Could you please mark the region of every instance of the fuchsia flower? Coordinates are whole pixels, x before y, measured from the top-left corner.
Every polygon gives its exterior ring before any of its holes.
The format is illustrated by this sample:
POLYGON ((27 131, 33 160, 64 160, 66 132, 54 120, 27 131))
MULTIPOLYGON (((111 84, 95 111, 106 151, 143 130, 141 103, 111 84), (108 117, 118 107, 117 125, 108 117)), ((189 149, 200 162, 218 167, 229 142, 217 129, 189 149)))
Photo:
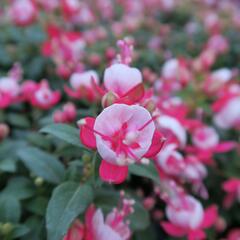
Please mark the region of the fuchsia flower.
POLYGON ((231 80, 233 76, 233 72, 230 69, 226 68, 223 68, 216 70, 210 74, 205 82, 204 87, 204 88, 206 92, 211 94, 212 93, 216 93, 220 90, 231 80))
POLYGON ((19 26, 26 26, 32 24, 35 20, 37 16, 37 8, 34 0, 13 0, 10 7, 9 12, 11 18, 14 23, 19 26))
POLYGON ((212 157, 214 153, 224 153, 230 151, 236 147, 236 143, 232 141, 226 141, 220 142, 218 134, 214 128, 206 126, 200 126, 202 127, 195 128, 192 133, 192 138, 193 146, 187 146, 186 150, 190 153, 196 154, 198 158, 202 161, 206 163, 213 163, 212 157))
POLYGON ((54 122, 57 123, 69 123, 73 122, 76 118, 77 112, 75 105, 73 103, 69 102, 64 105, 62 111, 60 110, 55 111, 53 117, 54 122))
POLYGON ((105 181, 116 183, 121 183, 126 179, 128 172, 128 165, 134 163, 140 163, 145 157, 149 158, 155 156, 160 150, 163 144, 164 139, 158 130, 156 130, 153 120, 149 112, 143 107, 135 105, 114 104, 104 109, 96 119, 91 118, 87 118, 79 121, 80 131, 80 139, 84 145, 90 148, 96 148, 103 159, 100 166, 100 176, 105 181))
POLYGON ((72 72, 81 70, 82 68, 80 61, 83 55, 83 51, 85 44, 81 35, 79 32, 67 31, 62 30, 58 27, 54 25, 48 25, 47 31, 49 36, 49 40, 43 43, 42 47, 42 51, 43 55, 48 57, 52 57, 57 66, 57 70, 58 74, 65 78, 69 76, 72 72))
POLYGON ((84 240, 84 226, 79 220, 75 220, 71 227, 68 231, 64 238, 62 239, 65 240, 84 240))
POLYGON ((115 208, 107 215, 105 220, 103 213, 101 209, 96 209, 94 205, 91 205, 87 210, 85 216, 85 224, 83 224, 78 220, 75 221, 72 226, 68 231, 66 235, 63 240, 129 240, 131 235, 131 231, 129 227, 129 221, 125 221, 127 217, 134 212, 133 206, 135 202, 131 199, 122 198, 124 193, 121 196, 121 201, 119 207, 115 208))
POLYGON ((240 179, 233 178, 224 182, 222 186, 223 190, 227 193, 227 195, 224 200, 224 206, 227 208, 229 208, 233 203, 235 199, 239 201, 240 203, 240 179))
POLYGON ((161 225, 168 234, 175 237, 180 237, 187 236, 189 240, 196 240, 207 239, 205 234, 204 229, 211 227, 215 222, 217 218, 217 210, 216 206, 212 206, 208 208, 204 211, 203 207, 199 201, 191 196, 183 194, 182 195, 173 197, 168 199, 167 202, 166 214, 170 222, 162 222, 161 225))
POLYGON ((77 0, 61 0, 61 5, 63 13, 64 16, 66 20, 72 23, 78 23, 87 24, 91 23, 95 20, 95 16, 94 16, 92 11, 89 6, 85 2, 81 2, 77 0))
POLYGON ((171 59, 167 61, 163 64, 162 71, 162 78, 165 83, 166 84, 170 85, 173 91, 179 90, 180 89, 188 83, 191 79, 191 74, 188 68, 187 62, 186 60, 182 58, 183 59, 171 59))
POLYGON ((232 230, 228 233, 227 240, 239 240, 240 238, 240 228, 236 228, 232 230))
MULTIPOLYGON (((144 96, 144 87, 142 81, 142 77, 141 73, 138 69, 130 67, 124 64, 113 64, 105 70, 103 82, 104 82, 104 87, 100 87, 98 84, 99 81, 96 74, 92 74, 94 72, 89 72, 85 77, 85 86, 88 86, 88 93, 92 96, 95 91, 95 95, 103 96, 102 103, 103 107, 109 106, 114 103, 122 103, 132 105, 130 104, 138 103, 144 96), (90 77, 90 73, 91 73, 91 80, 90 77)), ((79 93, 70 93, 69 89, 65 89, 73 96, 74 95, 79 96, 79 93)), ((76 85, 80 83, 79 79, 76 85)), ((80 84, 83 85, 83 83, 80 84)))
POLYGON ((238 94, 225 94, 227 95, 222 97, 213 104, 213 109, 215 112, 214 121, 217 126, 223 129, 238 128, 240 127, 240 107, 239 109, 240 103, 240 95, 238 94))
POLYGON ((200 160, 195 157, 190 155, 184 157, 181 153, 177 151, 177 144, 165 144, 164 148, 159 152, 155 158, 159 173, 161 179, 170 179, 172 178, 180 182, 190 182, 193 186, 193 190, 197 193, 203 198, 207 198, 208 196, 207 190, 203 184, 203 180, 207 175, 207 170, 200 160))
POLYGON ((28 101, 34 106, 44 110, 47 110, 51 108, 56 104, 58 103, 61 97, 61 95, 59 91, 52 91, 49 86, 47 80, 43 80, 39 83, 36 83, 32 81, 27 81, 23 84, 22 89, 23 94, 25 97, 27 101, 28 101))
POLYGON ((98 76, 96 72, 92 70, 90 70, 82 73, 73 73, 70 78, 70 84, 72 88, 72 89, 66 86, 65 85, 65 90, 68 95, 74 98, 79 99, 85 98, 89 101, 95 101, 99 94, 97 93, 96 88, 95 86, 99 85, 99 80, 98 76))
POLYGON ((180 147, 180 148, 184 148, 186 144, 187 135, 186 131, 184 127, 178 120, 179 119, 166 115, 159 115, 161 116, 157 118, 157 125, 162 132, 163 132, 167 139, 168 144, 169 143, 173 143, 180 147))
POLYGON ((21 101, 21 87, 19 83, 22 77, 22 70, 20 65, 16 63, 9 72, 8 75, 8 76, 0 78, 0 108, 5 108, 14 103, 21 101))

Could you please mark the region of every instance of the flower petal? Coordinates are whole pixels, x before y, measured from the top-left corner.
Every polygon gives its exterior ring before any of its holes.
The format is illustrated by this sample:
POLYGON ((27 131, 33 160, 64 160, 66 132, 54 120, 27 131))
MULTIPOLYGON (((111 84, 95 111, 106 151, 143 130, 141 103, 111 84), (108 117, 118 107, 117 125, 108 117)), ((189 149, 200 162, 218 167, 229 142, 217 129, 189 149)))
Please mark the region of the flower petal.
POLYGON ((96 140, 93 129, 95 121, 95 118, 89 117, 87 117, 84 119, 85 123, 81 125, 80 126, 80 139, 82 143, 83 144, 87 147, 91 149, 95 149, 96 147, 96 140))
POLYGON ((165 140, 162 134, 157 130, 155 130, 152 141, 152 143, 146 154, 143 156, 147 158, 155 157, 159 152, 162 148, 165 141, 165 140))
POLYGON ((120 184, 121 183, 127 178, 128 174, 128 167, 126 166, 120 166, 112 164, 104 160, 102 160, 99 171, 100 176, 102 180, 108 182, 116 184, 120 184))

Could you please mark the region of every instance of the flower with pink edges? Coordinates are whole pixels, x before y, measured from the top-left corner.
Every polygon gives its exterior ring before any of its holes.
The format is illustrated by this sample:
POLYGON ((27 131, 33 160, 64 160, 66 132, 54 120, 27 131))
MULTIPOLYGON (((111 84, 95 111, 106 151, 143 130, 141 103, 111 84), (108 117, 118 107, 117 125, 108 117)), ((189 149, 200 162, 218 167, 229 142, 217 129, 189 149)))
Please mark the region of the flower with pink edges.
POLYGON ((80 220, 76 219, 78 220, 75 220, 74 222, 63 239, 64 240, 84 240, 84 235, 85 231, 84 226, 80 221, 80 220))
POLYGON ((70 102, 65 104, 64 105, 62 109, 63 110, 58 110, 54 112, 53 117, 54 122, 57 123, 69 123, 73 122, 76 118, 77 112, 75 105, 72 103, 70 102))
POLYGON ((240 203, 240 179, 234 178, 232 178, 224 182, 222 186, 223 190, 227 193, 227 195, 224 199, 224 201, 223 203, 226 208, 230 208, 234 201, 234 200, 238 200, 240 203))
POLYGON ((21 26, 27 26, 33 23, 35 20, 37 16, 37 8, 35 2, 32 0, 13 0, 10 7, 9 12, 9 14, 11 19, 16 25, 21 26))
POLYGON ((232 229, 231 232, 230 230, 227 236, 227 240, 239 240, 240 238, 240 228, 234 228, 236 229, 232 229))
POLYGON ((44 56, 53 58, 53 59, 57 66, 57 73, 61 76, 65 78, 69 77, 70 73, 82 70, 82 65, 80 61, 84 54, 85 41, 84 41, 80 32, 72 31, 65 31, 61 29, 55 25, 51 24, 47 26, 47 31, 49 39, 43 43, 42 48, 42 53, 44 56))
POLYGON ((156 121, 157 125, 161 132, 163 132, 167 139, 167 143, 173 143, 180 147, 180 148, 184 148, 186 144, 187 139, 187 135, 185 127, 184 127, 178 119, 171 116, 165 115, 160 115, 157 119, 156 121))
POLYGON ((228 152, 232 150, 236 147, 236 142, 232 141, 224 141, 220 142, 219 136, 217 132, 213 127, 205 126, 204 125, 196 128, 192 130, 192 138, 193 146, 188 146, 186 147, 186 151, 195 155, 199 158, 202 162, 211 164, 214 162, 212 158, 214 153, 223 153, 228 152))
POLYGON ((71 97, 78 99, 84 99, 84 98, 91 102, 97 99, 98 95, 99 95, 96 90, 96 86, 99 85, 99 79, 98 75, 95 71, 91 70, 90 70, 80 73, 76 72, 71 75, 69 80, 71 88, 67 86, 64 87, 66 93, 71 97))
POLYGON ((55 105, 60 101, 61 95, 59 91, 52 91, 49 86, 47 80, 43 80, 39 83, 36 83, 32 81, 27 81, 23 84, 22 88, 22 92, 25 97, 25 99, 31 103, 31 105, 44 110, 47 110, 51 108, 55 105))
POLYGON ((79 220, 75 220, 72 226, 68 231, 66 235, 63 240, 123 240, 129 240, 131 236, 131 231, 129 225, 130 221, 125 219, 134 212, 133 204, 135 204, 135 200, 124 198, 124 192, 121 192, 120 201, 120 205, 116 208, 115 208, 107 215, 105 219, 103 213, 101 209, 96 209, 94 205, 89 206, 86 212, 85 217, 85 222, 83 225, 79 220))
POLYGON ((200 202, 192 196, 181 193, 180 195, 172 197, 166 197, 165 200, 167 202, 166 215, 170 222, 164 221, 160 223, 163 228, 170 236, 179 237, 187 236, 188 240, 196 240, 207 239, 205 234, 204 229, 209 228, 215 223, 218 215, 217 212, 217 207, 213 205, 204 210, 200 202))
POLYGON ((226 94, 228 95, 224 96, 218 100, 213 104, 213 110, 215 111, 214 122, 218 127, 223 129, 238 128, 240 127, 240 107, 239 109, 240 103, 240 94, 226 94))
POLYGON ((89 148, 97 148, 98 151, 103 160, 101 161, 100 170, 100 176, 104 181, 116 183, 117 184, 123 182, 127 177, 129 164, 145 162, 145 158, 150 158, 156 155, 160 150, 163 144, 164 139, 160 132, 156 128, 150 113, 144 108, 138 105, 114 104, 104 109, 95 119, 89 117, 79 121, 78 123, 80 127, 80 138, 82 143, 89 148), (105 124, 109 122, 112 124, 105 124))

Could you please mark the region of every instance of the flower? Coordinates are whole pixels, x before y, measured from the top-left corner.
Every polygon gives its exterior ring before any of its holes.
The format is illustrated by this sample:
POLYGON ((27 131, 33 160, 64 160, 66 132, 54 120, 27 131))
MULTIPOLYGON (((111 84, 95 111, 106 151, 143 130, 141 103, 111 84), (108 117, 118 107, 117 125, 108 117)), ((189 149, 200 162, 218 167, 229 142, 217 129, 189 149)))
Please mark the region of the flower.
POLYGON ((58 103, 61 97, 61 95, 59 91, 52 91, 49 86, 47 80, 42 80, 40 83, 36 83, 32 81, 27 81, 23 84, 22 89, 23 94, 28 101, 34 106, 44 110, 47 110, 51 108, 56 104, 58 103))
POLYGON ((96 72, 92 70, 87 71, 82 73, 73 73, 70 78, 70 82, 71 88, 65 86, 65 90, 68 95, 74 98, 79 99, 85 98, 90 101, 94 101, 97 98, 98 94, 95 87, 97 85, 99 85, 99 80, 98 76, 96 72))
POLYGON ((107 68, 104 73, 104 80, 103 78, 105 88, 107 92, 111 92, 115 94, 117 99, 115 102, 129 104, 133 104, 139 101, 144 95, 144 88, 142 82, 142 77, 141 73, 137 68, 133 68, 123 64, 119 63, 118 64, 114 64, 107 68))
POLYGON ((53 117, 54 122, 57 123, 70 123, 74 121, 76 117, 77 114, 75 105, 73 103, 69 102, 64 105, 62 111, 60 110, 55 111, 53 117))
POLYGON ((224 199, 224 201, 223 203, 226 208, 229 208, 233 203, 236 198, 239 202, 240 200, 240 179, 234 178, 233 178, 224 182, 222 186, 223 190, 227 193, 227 195, 224 199))
POLYGON ((203 229, 211 227, 215 222, 217 218, 217 210, 216 206, 211 206, 204 211, 203 207, 202 207, 201 203, 191 196, 183 194, 182 196, 175 197, 168 200, 168 204, 166 210, 166 214, 170 222, 162 222, 161 225, 166 232, 170 235, 176 237, 182 237, 187 235, 189 240, 197 240, 206 239, 205 233, 204 233, 203 229))
POLYGON ((16 25, 21 26, 26 26, 32 24, 35 20, 37 16, 37 9, 35 4, 33 0, 14 0, 11 5, 9 11, 10 16, 12 20, 16 25))
POLYGON ((79 220, 75 220, 71 227, 68 231, 64 238, 62 239, 65 240, 84 240, 84 226, 79 220))
POLYGON ((114 104, 104 109, 95 119, 91 118, 86 118, 78 122, 80 127, 80 139, 85 146, 92 148, 96 147, 100 155, 103 159, 100 166, 100 175, 103 180, 115 183, 120 183, 126 179, 128 171, 128 165, 134 163, 140 163, 142 158, 155 156, 159 152, 162 146, 164 139, 160 133, 156 129, 152 118, 149 112, 144 108, 138 105, 114 104))

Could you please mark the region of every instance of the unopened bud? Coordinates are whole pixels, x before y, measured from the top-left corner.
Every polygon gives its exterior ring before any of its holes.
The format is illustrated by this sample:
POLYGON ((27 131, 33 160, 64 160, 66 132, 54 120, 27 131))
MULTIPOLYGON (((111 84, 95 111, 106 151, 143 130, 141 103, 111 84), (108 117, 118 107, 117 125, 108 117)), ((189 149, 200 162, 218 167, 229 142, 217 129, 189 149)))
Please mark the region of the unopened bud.
POLYGON ((44 179, 40 177, 38 177, 34 180, 34 184, 38 187, 42 186, 44 182, 44 179))
POLYGON ((102 99, 102 107, 105 108, 113 104, 117 99, 117 95, 110 91, 104 95, 102 99))
POLYGON ((1 227, 1 231, 3 235, 8 235, 12 232, 13 228, 13 225, 10 223, 4 223, 1 227))
POLYGON ((4 123, 0 123, 0 141, 6 138, 9 134, 10 130, 8 126, 9 125, 7 125, 4 123))

